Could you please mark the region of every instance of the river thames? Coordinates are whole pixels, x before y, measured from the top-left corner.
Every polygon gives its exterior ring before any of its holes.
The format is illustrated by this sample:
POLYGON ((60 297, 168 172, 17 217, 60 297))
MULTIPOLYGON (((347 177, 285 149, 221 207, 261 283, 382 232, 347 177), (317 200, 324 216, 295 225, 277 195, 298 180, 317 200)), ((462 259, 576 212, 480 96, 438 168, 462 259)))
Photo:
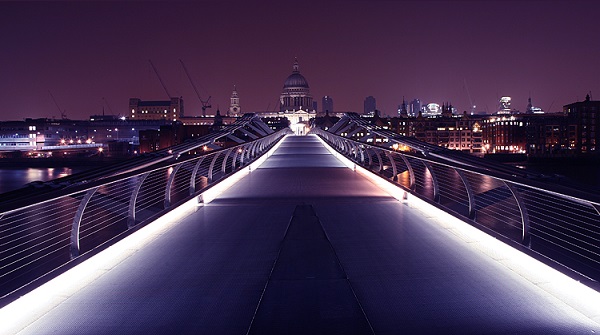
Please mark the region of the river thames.
POLYGON ((47 168, 41 168, 37 167, 35 168, 4 168, 0 169, 0 193, 4 193, 13 190, 18 189, 25 186, 29 183, 36 181, 47 181, 63 177, 86 170, 87 168, 83 167, 71 168, 67 167, 47 168))
MULTIPOLYGON (((592 192, 600 190, 600 166, 597 164, 591 164, 538 164, 531 166, 518 165, 521 168, 525 168, 535 173, 541 173, 546 174, 551 182, 572 186, 573 188, 585 189, 592 192)), ((0 193, 11 191, 25 186, 29 183, 36 181, 47 181, 77 173, 93 168, 98 166, 78 166, 73 168, 67 167, 28 167, 8 168, 4 167, 0 169, 0 193)))

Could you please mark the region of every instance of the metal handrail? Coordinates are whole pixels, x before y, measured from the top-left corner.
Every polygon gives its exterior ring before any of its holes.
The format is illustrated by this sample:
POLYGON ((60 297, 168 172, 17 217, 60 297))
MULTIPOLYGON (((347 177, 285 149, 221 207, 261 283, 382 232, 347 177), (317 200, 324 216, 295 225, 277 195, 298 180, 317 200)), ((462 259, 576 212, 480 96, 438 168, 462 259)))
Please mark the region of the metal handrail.
POLYGON ((405 191, 461 219, 510 242, 515 242, 524 248, 569 268, 596 282, 600 280, 600 201, 597 195, 561 186, 554 185, 508 173, 502 169, 495 169, 487 162, 478 167, 476 159, 470 159, 468 164, 462 164, 456 160, 418 153, 398 151, 362 142, 316 128, 311 131, 320 137, 348 159, 400 187, 405 191))
POLYGON ((31 282, 51 272, 77 261, 83 255, 93 253, 159 217, 181 204, 196 197, 202 202, 201 194, 235 172, 246 167, 265 153, 290 131, 281 130, 245 143, 195 156, 181 156, 175 159, 120 173, 80 183, 15 202, 2 204, 0 211, 0 304, 11 297, 11 292, 21 290, 31 282))
MULTIPOLYGON (((139 171, 145 168, 166 162, 171 162, 178 159, 187 152, 213 150, 221 149, 215 142, 220 139, 233 137, 239 141, 238 137, 243 135, 234 136, 236 133, 246 135, 252 140, 261 138, 274 132, 255 114, 247 113, 231 124, 227 125, 204 136, 167 148, 128 159, 121 162, 89 170, 47 182, 35 182, 30 185, 39 190, 35 193, 53 192, 53 190, 76 186, 83 183, 87 183, 99 179, 105 179, 118 174, 125 174, 134 171, 139 171)), ((31 192, 21 189, 0 195, 0 212, 4 211, 7 203, 15 202, 24 197, 27 202, 31 192)))

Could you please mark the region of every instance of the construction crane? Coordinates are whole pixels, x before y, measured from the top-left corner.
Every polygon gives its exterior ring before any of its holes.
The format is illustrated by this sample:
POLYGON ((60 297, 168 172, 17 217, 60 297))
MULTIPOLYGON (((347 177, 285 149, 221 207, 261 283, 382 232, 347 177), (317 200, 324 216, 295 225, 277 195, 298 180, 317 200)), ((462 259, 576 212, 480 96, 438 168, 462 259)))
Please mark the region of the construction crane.
POLYGON ((156 68, 150 59, 148 60, 158 78, 169 99, 171 99, 171 96, 166 87, 158 72, 156 68))
POLYGON ((62 110, 61 109, 52 93, 51 92, 49 89, 48 91, 57 108, 58 109, 61 116, 61 119, 67 119, 66 113, 62 110))
POLYGON ((474 105, 473 101, 472 101, 470 93, 467 85, 466 78, 462 78, 464 79, 464 86, 469 100, 470 106, 470 113, 473 114, 475 113, 476 109, 476 105, 474 105))
POLYGON ((114 113, 112 109, 107 100, 103 97, 102 98, 102 99, 108 108, 111 113, 111 115, 114 115, 114 113))
POLYGON ((206 116, 206 109, 212 107, 210 103, 211 96, 208 97, 208 99, 204 100, 201 97, 189 73, 185 65, 181 59, 179 59, 180 62, 194 90, 202 105, 202 116, 206 116))

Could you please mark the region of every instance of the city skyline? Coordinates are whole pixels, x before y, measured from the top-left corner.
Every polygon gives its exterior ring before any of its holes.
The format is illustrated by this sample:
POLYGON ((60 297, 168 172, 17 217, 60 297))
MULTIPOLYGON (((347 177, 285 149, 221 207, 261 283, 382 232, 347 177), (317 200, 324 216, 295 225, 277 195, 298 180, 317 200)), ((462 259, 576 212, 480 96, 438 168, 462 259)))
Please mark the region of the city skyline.
POLYGON ((183 60, 203 99, 211 98, 210 114, 228 111, 232 90, 236 87, 243 112, 277 110, 283 82, 290 73, 296 56, 317 102, 325 95, 334 98, 336 111, 362 111, 364 99, 373 95, 377 100, 377 107, 387 115, 396 115, 398 104, 418 98, 424 104, 449 102, 460 111, 469 110, 471 102, 477 105, 477 111, 493 113, 501 96, 512 96, 512 107, 524 112, 529 95, 534 105, 551 112, 561 111, 563 105, 584 100, 585 94, 599 92, 600 68, 597 64, 600 48, 594 40, 600 33, 594 17, 600 4, 589 1, 492 1, 484 2, 462 1, 434 2, 389 1, 309 2, 301 6, 291 2, 263 2, 254 5, 237 1, 209 2, 38 2, 34 3, 6 2, 0 4, 1 40, 6 47, 0 54, 0 96, 3 120, 44 117, 84 119, 93 114, 127 114, 129 97, 147 100, 167 100, 167 95, 148 61, 152 60, 171 95, 184 97, 186 115, 201 115, 201 105, 179 61, 183 60))

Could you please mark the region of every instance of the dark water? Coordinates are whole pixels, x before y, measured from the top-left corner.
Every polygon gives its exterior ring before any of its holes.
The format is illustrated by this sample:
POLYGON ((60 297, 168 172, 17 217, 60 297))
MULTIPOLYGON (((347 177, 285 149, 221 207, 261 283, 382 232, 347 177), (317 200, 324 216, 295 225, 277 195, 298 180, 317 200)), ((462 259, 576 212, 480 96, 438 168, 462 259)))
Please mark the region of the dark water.
POLYGON ((0 169, 0 193, 2 193, 21 188, 27 184, 36 181, 47 181, 63 177, 86 170, 86 168, 80 168, 82 167, 74 168, 63 167, 55 168, 39 168, 4 168, 0 169))
MULTIPOLYGON (((600 191, 600 165, 596 164, 547 164, 540 163, 536 164, 522 165, 518 166, 536 173, 542 173, 551 176, 554 181, 564 185, 571 185, 577 188, 580 186, 589 190, 596 190, 600 191)), ((47 181, 66 176, 87 170, 94 167, 81 167, 71 168, 67 167, 45 168, 36 167, 34 168, 0 168, 0 194, 23 187, 27 184, 36 181, 47 181)))
POLYGON ((520 168, 523 168, 534 173, 540 173, 546 175, 549 181, 555 183, 580 189, 592 192, 600 192, 600 164, 593 162, 582 163, 578 162, 568 163, 570 162, 564 162, 560 163, 531 163, 524 165, 516 165, 520 168))

